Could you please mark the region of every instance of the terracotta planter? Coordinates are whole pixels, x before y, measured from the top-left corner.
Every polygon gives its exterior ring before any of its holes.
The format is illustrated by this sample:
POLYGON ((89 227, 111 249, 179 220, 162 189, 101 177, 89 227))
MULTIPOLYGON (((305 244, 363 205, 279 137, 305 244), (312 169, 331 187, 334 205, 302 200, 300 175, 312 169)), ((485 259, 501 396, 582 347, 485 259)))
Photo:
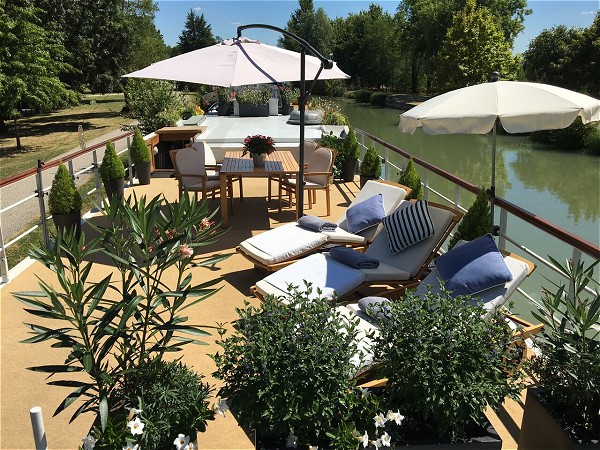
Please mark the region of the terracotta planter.
POLYGON ((239 117, 269 117, 269 105, 267 104, 257 105, 240 103, 239 108, 239 117))
POLYGON ((79 239, 81 235, 81 213, 76 211, 71 213, 65 214, 52 214, 52 217, 58 232, 62 232, 63 233, 67 230, 75 230, 76 238, 79 239))
POLYGON ((546 409, 544 405, 539 398, 539 388, 529 388, 527 391, 518 445, 518 450, 541 450, 556 449, 599 448, 600 443, 590 444, 581 444, 572 440, 565 432, 561 426, 546 409))
POLYGON ((124 179, 120 179, 116 180, 109 180, 103 182, 105 191, 108 199, 110 202, 114 198, 122 199, 124 192, 124 179))
POLYGON ((341 177, 344 182, 349 182, 353 181, 356 172, 356 168, 358 160, 356 159, 349 159, 341 162, 341 177))
POLYGON ((151 162, 135 162, 135 172, 137 176, 140 185, 146 185, 150 184, 151 174, 151 162))

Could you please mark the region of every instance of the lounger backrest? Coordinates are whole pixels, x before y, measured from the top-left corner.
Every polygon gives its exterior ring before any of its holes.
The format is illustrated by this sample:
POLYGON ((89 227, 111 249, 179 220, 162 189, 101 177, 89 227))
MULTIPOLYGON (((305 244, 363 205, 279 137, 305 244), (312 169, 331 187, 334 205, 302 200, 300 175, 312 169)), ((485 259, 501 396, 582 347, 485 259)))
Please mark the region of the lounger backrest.
MULTIPOLYGON (((472 294, 473 298, 480 300, 484 303, 484 307, 487 311, 484 317, 489 317, 495 310, 505 304, 509 297, 514 293, 530 272, 530 266, 520 259, 507 255, 503 257, 512 275, 513 279, 503 285, 497 286, 472 294)), ((429 288, 433 293, 439 292, 440 288, 439 272, 434 268, 419 284, 415 292, 416 295, 424 295, 429 288)))
MULTIPOLYGON (((457 221, 457 217, 460 215, 457 211, 434 204, 430 202, 428 205, 429 211, 434 227, 434 235, 406 248, 398 253, 392 254, 389 246, 387 233, 385 230, 378 234, 365 253, 389 265, 397 268, 405 272, 410 273, 411 277, 415 277, 427 262, 432 259, 438 249, 439 249, 448 233, 450 226, 457 221)), ((398 210, 410 206, 411 202, 405 200, 400 203, 398 210)))
POLYGON ((217 161, 211 148, 207 143, 203 142, 194 142, 191 147, 196 150, 204 153, 205 159, 205 164, 211 166, 217 165, 217 161))
MULTIPOLYGON (((381 193, 383 197, 383 203, 386 215, 388 215, 396 209, 400 203, 407 196, 407 191, 400 185, 388 182, 384 183, 373 180, 368 180, 347 208, 349 208, 378 194, 381 193)), ((367 242, 371 242, 382 226, 383 225, 377 225, 369 228, 357 234, 366 238, 367 242)), ((348 231, 347 227, 346 210, 337 221, 338 226, 344 230, 348 231)))
MULTIPOLYGON (((175 155, 176 169, 180 174, 207 175, 204 162, 204 152, 199 152, 192 148, 184 148, 177 151, 175 155)), ((201 179, 194 177, 186 177, 181 177, 181 182, 183 186, 191 185, 200 183, 201 179)))
POLYGON ((324 147, 315 150, 308 161, 308 165, 306 170, 307 174, 305 178, 306 181, 325 187, 328 182, 328 175, 323 174, 321 175, 308 175, 309 172, 323 173, 331 171, 333 160, 333 153, 331 149, 324 147))

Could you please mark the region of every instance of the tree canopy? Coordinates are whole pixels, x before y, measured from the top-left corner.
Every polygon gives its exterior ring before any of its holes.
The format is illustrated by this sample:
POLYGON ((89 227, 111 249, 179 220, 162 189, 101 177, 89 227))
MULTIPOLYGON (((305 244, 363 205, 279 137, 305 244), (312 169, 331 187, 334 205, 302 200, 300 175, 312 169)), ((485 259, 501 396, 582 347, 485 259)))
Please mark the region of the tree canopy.
POLYGON ((181 54, 216 44, 217 40, 213 34, 210 26, 205 19, 204 14, 197 15, 193 10, 191 10, 187 15, 183 31, 180 34, 178 43, 174 49, 173 53, 174 55, 181 54))

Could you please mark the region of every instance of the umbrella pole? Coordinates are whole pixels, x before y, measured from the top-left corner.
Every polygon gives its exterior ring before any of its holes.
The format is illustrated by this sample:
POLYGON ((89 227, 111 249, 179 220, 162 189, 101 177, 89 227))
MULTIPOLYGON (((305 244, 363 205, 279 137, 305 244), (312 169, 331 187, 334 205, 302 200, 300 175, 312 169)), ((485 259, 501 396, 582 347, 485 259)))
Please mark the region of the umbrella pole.
POLYGON ((498 235, 498 230, 495 224, 494 216, 495 198, 495 178, 496 156, 496 139, 497 125, 497 121, 495 121, 493 126, 492 137, 492 166, 491 185, 489 193, 490 197, 491 215, 491 223, 494 235, 498 235))
POLYGON ((305 110, 306 98, 305 75, 305 62, 306 52, 304 46, 302 46, 301 53, 301 68, 300 91, 301 92, 299 100, 300 128, 299 167, 299 171, 297 187, 297 213, 298 219, 303 216, 304 188, 304 151, 305 129, 305 110))

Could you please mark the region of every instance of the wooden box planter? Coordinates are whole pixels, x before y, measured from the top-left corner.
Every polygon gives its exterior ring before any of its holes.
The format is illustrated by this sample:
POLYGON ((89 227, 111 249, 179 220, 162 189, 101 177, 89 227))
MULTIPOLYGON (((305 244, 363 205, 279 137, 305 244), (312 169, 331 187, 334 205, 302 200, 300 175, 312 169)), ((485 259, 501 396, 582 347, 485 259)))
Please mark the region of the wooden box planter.
POLYGON ((539 398, 540 388, 529 388, 527 391, 518 445, 518 450, 523 450, 576 449, 580 448, 585 449, 600 448, 600 442, 592 444, 582 444, 571 439, 563 429, 559 423, 553 418, 539 398))
POLYGON ((269 117, 269 105, 267 104, 256 105, 240 103, 239 106, 239 117, 269 117))

